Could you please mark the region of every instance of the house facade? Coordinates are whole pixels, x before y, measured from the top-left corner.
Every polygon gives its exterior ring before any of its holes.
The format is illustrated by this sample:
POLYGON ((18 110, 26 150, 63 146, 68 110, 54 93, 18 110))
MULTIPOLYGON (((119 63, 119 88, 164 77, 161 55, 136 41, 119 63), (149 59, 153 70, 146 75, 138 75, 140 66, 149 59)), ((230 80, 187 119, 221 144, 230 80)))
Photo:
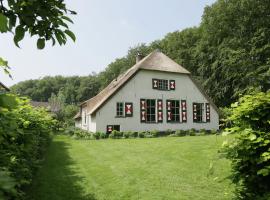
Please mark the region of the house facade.
POLYGON ((190 129, 203 129, 210 130, 219 128, 219 120, 218 109, 197 83, 192 78, 189 72, 159 51, 155 51, 150 54, 138 62, 125 73, 121 75, 96 96, 84 102, 80 106, 81 112, 76 115, 75 119, 77 127, 93 132, 97 131, 110 133, 112 130, 127 131, 150 131, 152 130, 165 131, 169 129, 173 130, 177 130, 181 129, 185 130, 190 129))

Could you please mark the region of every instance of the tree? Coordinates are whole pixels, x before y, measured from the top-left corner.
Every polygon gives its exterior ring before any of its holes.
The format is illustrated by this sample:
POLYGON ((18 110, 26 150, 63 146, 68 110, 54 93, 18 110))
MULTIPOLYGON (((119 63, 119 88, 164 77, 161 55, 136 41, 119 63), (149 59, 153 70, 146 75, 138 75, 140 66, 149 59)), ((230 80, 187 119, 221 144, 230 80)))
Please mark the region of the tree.
MULTIPOLYGON (((66 8, 64 1, 52 0, 45 1, 41 0, 21 0, 17 1, 13 0, 0 0, 0 33, 4 33, 8 32, 13 33, 14 31, 14 41, 15 45, 19 47, 19 42, 25 37, 25 33, 29 33, 31 37, 33 36, 37 36, 37 49, 44 49, 46 41, 52 41, 53 46, 57 42, 61 45, 66 43, 68 35, 74 42, 76 38, 74 34, 69 29, 67 23, 73 23, 71 19, 66 14, 75 14, 77 13, 66 8)), ((7 62, 4 59, 0 58, 0 65, 4 70, 5 72, 9 74, 7 62)))
POLYGON ((240 98, 240 100, 232 105, 232 112, 228 119, 233 125, 230 129, 226 130, 230 133, 237 133, 233 141, 224 144, 224 147, 223 151, 226 157, 232 161, 232 173, 231 178, 234 183, 236 183, 236 196, 240 199, 245 199, 249 200, 258 199, 265 200, 269 199, 270 195, 270 151, 270 92, 265 93, 259 92, 261 93, 253 93, 250 95, 246 95, 240 98))

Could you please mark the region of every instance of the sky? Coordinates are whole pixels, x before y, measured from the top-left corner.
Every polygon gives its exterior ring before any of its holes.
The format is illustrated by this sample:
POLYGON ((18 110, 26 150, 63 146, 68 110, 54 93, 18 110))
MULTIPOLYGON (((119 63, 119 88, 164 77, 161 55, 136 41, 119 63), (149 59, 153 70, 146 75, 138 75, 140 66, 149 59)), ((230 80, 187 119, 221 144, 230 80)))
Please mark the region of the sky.
POLYGON ((99 72, 105 69, 109 63, 113 62, 117 58, 124 57, 127 53, 128 49, 142 43, 149 43, 155 40, 163 38, 167 33, 199 25, 205 5, 211 5, 216 0, 112 0, 65 0, 68 8, 77 12, 77 16, 70 16, 74 22, 69 28, 74 32, 77 38, 76 42, 69 40, 65 46, 51 46, 51 42, 47 43, 45 49, 39 51, 36 47, 36 38, 31 38, 27 35, 24 40, 20 42, 20 48, 16 47, 13 42, 13 35, 10 33, 0 34, 0 56, 9 62, 11 69, 12 79, 0 71, 0 81, 9 86, 24 80, 41 78, 48 75, 52 76, 59 75, 67 76, 78 75, 88 75, 94 72, 99 72))

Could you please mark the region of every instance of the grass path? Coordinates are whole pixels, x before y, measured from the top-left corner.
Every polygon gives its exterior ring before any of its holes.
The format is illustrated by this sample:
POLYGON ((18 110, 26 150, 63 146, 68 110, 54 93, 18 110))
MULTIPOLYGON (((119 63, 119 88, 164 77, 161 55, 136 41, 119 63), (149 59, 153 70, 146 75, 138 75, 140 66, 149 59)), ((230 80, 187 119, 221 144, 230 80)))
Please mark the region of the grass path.
POLYGON ((226 178, 229 174, 230 165, 228 161, 223 159, 218 159, 217 151, 225 137, 218 136, 190 137, 173 138, 169 137, 163 138, 107 140, 90 141, 74 140, 65 136, 56 136, 53 141, 49 149, 43 166, 39 171, 33 185, 30 189, 29 195, 29 199, 38 200, 101 200, 105 199, 112 200, 130 199, 161 200, 175 199, 180 200, 228 200, 232 198, 232 186, 226 178), (213 169, 210 174, 209 166, 212 161, 214 165, 213 169))

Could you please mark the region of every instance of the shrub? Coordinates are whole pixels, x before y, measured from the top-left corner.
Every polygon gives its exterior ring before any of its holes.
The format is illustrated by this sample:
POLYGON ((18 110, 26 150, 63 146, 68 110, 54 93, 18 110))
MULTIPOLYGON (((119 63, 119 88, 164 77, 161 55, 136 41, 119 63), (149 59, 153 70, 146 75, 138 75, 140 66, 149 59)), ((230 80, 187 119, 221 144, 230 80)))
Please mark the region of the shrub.
POLYGON ((199 134, 201 136, 203 136, 207 134, 207 133, 206 129, 200 129, 199 134))
POLYGON ((128 134, 129 134, 129 138, 134 138, 138 137, 138 133, 136 132, 129 131, 128 134))
POLYGON ((166 134, 169 135, 174 133, 174 131, 170 129, 167 129, 166 134))
POLYGON ((139 132, 138 135, 139 138, 144 138, 145 136, 145 132, 139 132))
POLYGON ((100 139, 100 132, 95 132, 97 133, 92 133, 92 138, 95 139, 100 139))
POLYGON ((214 135, 218 133, 216 129, 212 129, 210 132, 210 134, 214 135))
POLYGON ((183 136, 186 136, 186 131, 184 130, 176 130, 175 133, 176 136, 181 136, 179 137, 183 136))
POLYGON ((13 95, 7 95, 1 94, 0 97, 0 168, 0 199, 17 199, 22 198, 23 192, 23 188, 31 183, 34 174, 40 164, 47 146, 50 142, 51 136, 56 129, 56 122, 45 109, 37 109, 29 105, 29 101, 24 98, 20 98, 13 95), (12 102, 16 103, 11 106, 4 105, 12 102))
POLYGON ((131 134, 129 133, 131 132, 124 132, 123 135, 124 138, 129 138, 131 134))
POLYGON ((110 133, 109 138, 115 139, 119 139, 123 137, 123 132, 120 132, 116 130, 114 130, 110 133))
POLYGON ((100 132, 99 134, 101 139, 103 139, 107 138, 107 134, 103 132, 100 132))
POLYGON ((193 129, 189 130, 189 135, 192 136, 196 136, 196 129, 192 128, 193 129))
POLYGON ((159 131, 157 130, 152 130, 154 131, 150 131, 150 135, 153 137, 158 137, 159 135, 159 131))
POLYGON ((236 103, 232 105, 232 115, 227 119, 232 122, 232 126, 230 129, 226 129, 224 133, 237 133, 234 140, 224 144, 223 153, 225 153, 225 157, 232 161, 232 174, 231 178, 234 183, 236 183, 236 190, 235 192, 238 197, 242 199, 263 199, 270 196, 270 129, 270 92, 265 93, 260 93, 244 96, 236 103))

